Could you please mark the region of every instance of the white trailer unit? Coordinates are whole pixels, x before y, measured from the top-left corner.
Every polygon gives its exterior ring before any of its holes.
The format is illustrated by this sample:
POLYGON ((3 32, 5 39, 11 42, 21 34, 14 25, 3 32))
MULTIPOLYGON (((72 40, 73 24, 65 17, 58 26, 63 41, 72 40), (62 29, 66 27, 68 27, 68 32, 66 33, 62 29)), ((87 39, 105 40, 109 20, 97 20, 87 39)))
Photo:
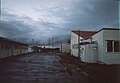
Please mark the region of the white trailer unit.
POLYGON ((81 49, 80 55, 81 61, 85 62, 86 63, 97 63, 97 58, 98 54, 97 49, 97 44, 88 44, 84 45, 81 45, 80 51, 81 49))

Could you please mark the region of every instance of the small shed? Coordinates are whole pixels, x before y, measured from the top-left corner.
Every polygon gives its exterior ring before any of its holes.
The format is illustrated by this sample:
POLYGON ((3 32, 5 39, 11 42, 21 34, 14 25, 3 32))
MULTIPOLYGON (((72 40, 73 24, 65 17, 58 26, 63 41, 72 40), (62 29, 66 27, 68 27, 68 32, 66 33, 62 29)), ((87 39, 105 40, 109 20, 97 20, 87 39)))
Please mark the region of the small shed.
POLYGON ((60 52, 63 53, 70 53, 70 43, 60 43, 60 52))
POLYGON ((97 44, 86 44, 79 46, 81 47, 80 50, 80 55, 81 61, 85 62, 86 63, 97 63, 97 59, 98 53, 97 48, 97 44))

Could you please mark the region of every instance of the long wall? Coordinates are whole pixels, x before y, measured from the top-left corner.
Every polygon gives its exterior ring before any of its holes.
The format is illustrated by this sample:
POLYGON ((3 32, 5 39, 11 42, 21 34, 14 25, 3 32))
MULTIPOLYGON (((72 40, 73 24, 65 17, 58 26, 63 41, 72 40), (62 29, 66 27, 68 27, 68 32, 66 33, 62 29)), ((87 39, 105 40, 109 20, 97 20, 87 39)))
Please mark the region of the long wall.
POLYGON ((4 57, 15 56, 21 54, 26 54, 28 52, 27 49, 28 46, 24 44, 19 43, 10 41, 7 41, 7 38, 4 42, 4 40, 0 40, 0 58, 6 58, 4 57))

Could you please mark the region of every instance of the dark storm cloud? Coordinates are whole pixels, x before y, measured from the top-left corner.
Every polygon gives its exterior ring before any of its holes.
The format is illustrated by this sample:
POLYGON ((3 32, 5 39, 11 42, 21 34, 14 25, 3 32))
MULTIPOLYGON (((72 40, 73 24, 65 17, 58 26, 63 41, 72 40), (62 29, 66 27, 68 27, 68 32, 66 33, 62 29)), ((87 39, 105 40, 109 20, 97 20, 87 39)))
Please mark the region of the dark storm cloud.
MULTIPOLYGON (((118 2, 114 0, 94 0, 94 1, 88 4, 87 5, 89 6, 84 6, 83 15, 77 17, 81 17, 77 20, 75 20, 81 23, 79 24, 85 24, 81 26, 85 27, 83 26, 87 27, 89 25, 90 28, 94 28, 105 27, 118 27, 118 2)), ((82 6, 77 6, 80 7, 82 6)))
POLYGON ((26 33, 29 33, 29 29, 28 31, 25 27, 26 26, 22 24, 22 26, 20 22, 14 21, 15 22, 11 21, 13 22, 6 21, 2 21, 1 23, 0 21, 0 26, 1 24, 0 29, 0 33, 1 33, 7 37, 12 37, 10 38, 19 37, 26 37, 27 36, 26 33), (14 24, 13 25, 13 23, 14 23, 14 24))
POLYGON ((2 17, 0 18, 2 18, 0 22, 0 35, 5 37, 12 38, 24 38, 22 39, 26 38, 30 38, 31 35, 29 34, 33 31, 29 28, 32 27, 28 24, 26 24, 24 19, 28 19, 27 20, 30 18, 24 16, 22 17, 18 17, 17 15, 11 14, 5 11, 6 12, 3 11, 2 13, 2 17))
MULTIPOLYGON (((36 37, 38 40, 42 41, 44 41, 51 37, 55 37, 57 41, 58 40, 68 39, 70 37, 67 37, 70 33, 71 30, 79 30, 77 29, 84 30, 99 30, 100 28, 107 27, 118 27, 118 1, 114 0, 65 0, 63 1, 59 0, 52 2, 48 0, 43 1, 39 2, 39 0, 33 2, 35 3, 35 2, 40 4, 41 5, 37 7, 30 5, 33 10, 35 11, 36 15, 35 15, 29 11, 23 11, 29 15, 24 15, 20 16, 20 14, 14 14, 10 9, 3 11, 2 12, 2 17, 4 18, 2 22, 0 22, 0 31, 1 35, 15 37, 32 38, 36 37), (47 4, 50 3, 49 5, 47 4)), ((23 10, 25 10, 25 8, 26 7, 21 7, 24 8, 23 10)))
MULTIPOLYGON (((112 0, 82 0, 84 1, 78 0, 79 1, 75 2, 72 4, 66 7, 64 6, 52 7, 48 9, 44 9, 43 11, 46 11, 52 14, 53 16, 58 17, 64 20, 65 21, 58 23, 60 24, 48 23, 41 23, 44 24, 46 26, 56 28, 60 28, 58 29, 62 28, 64 30, 68 30, 68 31, 72 29, 82 29, 82 30, 86 29, 86 30, 91 28, 92 30, 96 30, 96 29, 98 30, 103 27, 118 27, 118 1, 112 0)), ((41 9, 40 12, 42 11, 41 9)))

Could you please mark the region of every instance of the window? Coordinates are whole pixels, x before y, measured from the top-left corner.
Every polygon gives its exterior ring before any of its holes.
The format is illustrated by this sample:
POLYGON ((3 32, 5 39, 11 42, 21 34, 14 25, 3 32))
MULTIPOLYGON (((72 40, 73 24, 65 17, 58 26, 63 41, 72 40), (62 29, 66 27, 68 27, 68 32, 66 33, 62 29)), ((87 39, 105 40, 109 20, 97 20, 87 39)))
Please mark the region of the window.
POLYGON ((4 43, 2 43, 2 49, 4 49, 4 43))
POLYGON ((107 40, 107 52, 120 52, 120 41, 107 40))
POLYGON ((118 41, 114 41, 114 52, 120 52, 120 42, 118 41))
POLYGON ((113 52, 112 40, 108 40, 107 43, 107 52, 113 52))

